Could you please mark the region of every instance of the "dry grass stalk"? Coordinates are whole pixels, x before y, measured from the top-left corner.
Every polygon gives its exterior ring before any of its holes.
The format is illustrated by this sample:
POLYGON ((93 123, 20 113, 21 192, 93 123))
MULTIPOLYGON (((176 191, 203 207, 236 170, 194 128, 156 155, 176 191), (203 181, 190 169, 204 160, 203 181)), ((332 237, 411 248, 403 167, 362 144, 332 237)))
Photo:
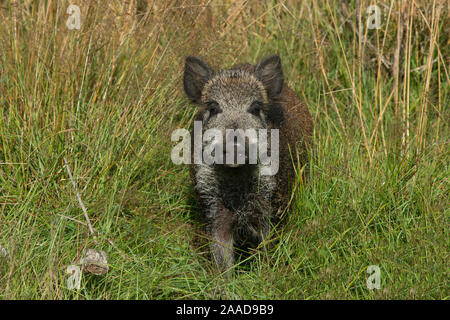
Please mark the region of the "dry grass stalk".
POLYGON ((64 158, 65 166, 69 176, 69 178, 75 191, 77 198, 77 199, 82 210, 87 223, 88 228, 90 233, 93 237, 95 243, 98 244, 96 235, 89 218, 86 208, 83 203, 76 184, 73 179, 71 171, 67 161, 65 157, 64 158))

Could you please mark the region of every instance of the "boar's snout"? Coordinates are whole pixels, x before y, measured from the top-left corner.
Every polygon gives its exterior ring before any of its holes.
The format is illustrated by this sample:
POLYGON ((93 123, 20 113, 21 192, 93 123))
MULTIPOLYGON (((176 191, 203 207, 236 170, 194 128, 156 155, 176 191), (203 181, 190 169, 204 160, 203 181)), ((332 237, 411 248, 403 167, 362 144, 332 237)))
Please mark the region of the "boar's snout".
POLYGON ((227 129, 226 132, 224 142, 225 140, 225 145, 223 150, 224 154, 224 164, 229 167, 237 167, 242 165, 255 164, 257 163, 257 141, 256 137, 249 136, 241 129, 227 129))

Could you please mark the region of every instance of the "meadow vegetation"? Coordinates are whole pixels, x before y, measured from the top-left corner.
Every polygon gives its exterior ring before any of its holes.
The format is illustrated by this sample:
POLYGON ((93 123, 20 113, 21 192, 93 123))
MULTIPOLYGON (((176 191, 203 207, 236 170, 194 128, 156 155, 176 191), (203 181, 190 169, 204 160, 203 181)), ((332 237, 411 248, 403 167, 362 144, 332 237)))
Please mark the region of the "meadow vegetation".
POLYGON ((288 1, 142 0, 0 1, 0 245, 9 252, 0 256, 0 299, 419 299, 449 299, 449 138, 450 6, 448 1, 393 0, 389 1, 350 0, 288 1), (196 109, 183 94, 182 79, 185 55, 199 55, 218 69, 243 61, 253 63, 274 52, 281 56, 286 81, 308 105, 315 121, 314 151, 310 156, 309 180, 298 179, 283 226, 274 232, 268 251, 257 250, 239 264, 230 280, 215 272, 205 247, 201 245, 202 229, 187 166, 174 165, 170 159, 172 130, 191 126, 196 109), (68 290, 66 267, 78 261, 88 247, 106 251, 110 270, 106 275, 84 274, 80 290, 68 290), (97 243, 91 236, 63 161, 66 157, 97 236, 97 243), (381 272, 381 289, 369 290, 366 285, 369 265, 379 265, 381 272), (69 4, 78 5, 81 11, 81 29, 70 30, 67 26, 69 4), (369 29, 367 6, 377 4, 381 11, 380 28, 369 29))

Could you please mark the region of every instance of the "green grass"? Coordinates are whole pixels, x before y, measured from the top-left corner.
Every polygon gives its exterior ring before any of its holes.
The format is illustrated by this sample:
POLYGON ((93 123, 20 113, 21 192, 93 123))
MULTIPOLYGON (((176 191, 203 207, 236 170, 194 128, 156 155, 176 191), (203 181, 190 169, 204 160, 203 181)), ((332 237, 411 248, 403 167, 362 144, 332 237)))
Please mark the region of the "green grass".
MULTIPOLYGON (((364 25, 367 14, 362 14, 363 28, 367 41, 359 44, 355 0, 344 6, 338 1, 235 2, 179 1, 172 2, 112 1, 107 7, 101 1, 78 1, 82 15, 82 30, 66 29, 68 1, 25 1, 14 8, 8 1, 0 1, 0 245, 8 250, 8 257, 0 257, 0 299, 449 299, 449 121, 449 39, 448 7, 439 8, 439 3, 418 1, 416 6, 407 5, 403 15, 412 18, 401 43, 397 85, 394 80, 397 71, 384 68, 380 56, 393 63, 398 25, 398 2, 390 3, 383 11, 381 30, 367 30, 364 25), (215 271, 201 242, 202 230, 187 167, 172 165, 170 133, 176 128, 188 128, 196 111, 184 95, 181 80, 185 54, 201 55, 217 68, 243 61, 253 62, 273 52, 282 57, 286 80, 310 108, 315 122, 314 153, 310 155, 310 178, 305 182, 299 181, 284 225, 276 230, 268 251, 256 251, 238 266, 229 280, 215 271), (66 266, 78 261, 88 247, 106 251, 110 270, 106 275, 84 274, 80 290, 68 290, 66 266), (98 237, 98 244, 91 237, 63 162, 66 157, 98 237), (366 285, 368 265, 378 265, 381 270, 381 290, 368 290, 366 285)), ((370 1, 361 1, 363 13, 370 1)))

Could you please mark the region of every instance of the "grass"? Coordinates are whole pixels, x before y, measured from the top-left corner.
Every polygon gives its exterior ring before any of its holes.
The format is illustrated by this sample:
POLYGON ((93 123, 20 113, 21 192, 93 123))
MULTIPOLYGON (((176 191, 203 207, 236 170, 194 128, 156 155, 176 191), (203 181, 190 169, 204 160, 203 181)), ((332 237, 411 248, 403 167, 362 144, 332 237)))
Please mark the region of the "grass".
POLYGON ((449 299, 449 219, 449 33, 449 6, 439 1, 395 1, 378 3, 382 12, 380 29, 366 29, 367 6, 377 1, 220 1, 108 1, 74 1, 81 9, 81 30, 69 30, 66 26, 68 1, 0 1, 0 245, 10 253, 0 259, 0 299, 449 299), (187 166, 172 165, 170 133, 176 128, 189 128, 196 110, 183 94, 181 79, 185 55, 201 55, 218 68, 242 61, 254 62, 272 52, 282 57, 286 80, 310 108, 315 122, 314 153, 310 157, 310 180, 298 183, 284 227, 276 229, 273 244, 268 252, 255 252, 228 280, 215 272, 204 249, 196 244, 201 228, 187 166), (104 276, 84 274, 80 290, 68 290, 66 266, 78 262, 87 248, 105 250, 111 270, 104 276), (91 237, 63 162, 66 157, 98 238, 98 244, 91 237), (369 290, 366 286, 368 265, 379 265, 381 272, 381 289, 369 290))

